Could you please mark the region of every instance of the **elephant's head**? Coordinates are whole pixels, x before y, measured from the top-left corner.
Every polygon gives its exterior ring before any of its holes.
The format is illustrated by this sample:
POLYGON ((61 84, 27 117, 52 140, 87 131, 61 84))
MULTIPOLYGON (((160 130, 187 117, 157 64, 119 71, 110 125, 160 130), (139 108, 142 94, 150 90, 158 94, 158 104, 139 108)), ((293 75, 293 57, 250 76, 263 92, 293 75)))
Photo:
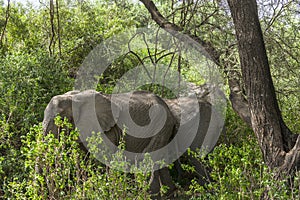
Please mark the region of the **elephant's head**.
POLYGON ((57 115, 59 115, 63 118, 67 118, 69 122, 80 129, 81 133, 81 141, 85 141, 86 137, 88 137, 93 130, 98 129, 94 126, 100 125, 101 129, 99 131, 104 132, 109 131, 116 123, 114 118, 117 118, 119 109, 118 110, 115 106, 116 110, 113 117, 112 110, 112 103, 107 96, 92 90, 88 90, 83 92, 75 91, 68 92, 62 95, 58 95, 53 97, 47 106, 44 113, 43 127, 44 135, 49 133, 50 131, 56 135, 58 134, 58 128, 55 124, 54 120, 57 115))
POLYGON ((43 125, 43 129, 44 135, 45 135, 50 132, 50 131, 56 135, 58 134, 58 129, 56 125, 55 124, 54 120, 57 115, 60 115, 61 117, 65 117, 71 122, 73 122, 72 105, 72 97, 75 92, 76 91, 72 91, 62 95, 60 95, 53 97, 47 106, 44 112, 44 119, 42 125, 43 125))

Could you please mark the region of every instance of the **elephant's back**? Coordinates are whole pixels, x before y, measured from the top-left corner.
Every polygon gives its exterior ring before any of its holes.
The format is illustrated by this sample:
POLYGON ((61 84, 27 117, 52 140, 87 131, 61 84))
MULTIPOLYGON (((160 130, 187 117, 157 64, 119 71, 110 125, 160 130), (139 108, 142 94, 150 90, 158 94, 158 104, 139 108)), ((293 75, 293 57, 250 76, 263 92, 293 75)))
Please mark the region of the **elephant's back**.
POLYGON ((173 132, 174 127, 176 122, 166 103, 158 96, 150 92, 144 91, 137 91, 129 93, 117 94, 112 95, 111 100, 115 103, 121 108, 120 117, 123 122, 124 122, 125 126, 128 121, 127 118, 130 117, 131 119, 139 128, 135 129, 136 128, 131 129, 134 133, 130 132, 130 127, 126 138, 125 136, 127 150, 139 153, 144 152, 146 148, 150 146, 147 150, 149 152, 157 150, 164 146, 168 143, 173 132), (141 129, 139 127, 144 127, 141 132, 144 132, 140 134, 135 132, 141 129), (162 138, 158 142, 157 138, 162 138), (154 145, 152 141, 156 141, 154 145), (138 135, 140 137, 134 137, 138 135), (129 148, 134 147, 131 149, 129 148))

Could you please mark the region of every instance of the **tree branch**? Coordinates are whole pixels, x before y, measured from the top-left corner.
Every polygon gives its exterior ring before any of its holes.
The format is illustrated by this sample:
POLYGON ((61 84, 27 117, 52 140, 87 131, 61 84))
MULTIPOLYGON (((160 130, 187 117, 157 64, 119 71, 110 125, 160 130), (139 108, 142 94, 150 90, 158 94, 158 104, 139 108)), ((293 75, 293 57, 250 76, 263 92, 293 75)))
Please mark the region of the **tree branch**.
MULTIPOLYGON (((208 57, 216 64, 221 67, 226 68, 220 63, 227 63, 220 57, 221 53, 216 50, 211 43, 207 42, 203 40, 199 37, 195 35, 193 35, 189 32, 184 32, 184 29, 175 24, 168 21, 159 11, 155 4, 150 0, 140 0, 144 5, 146 7, 152 18, 159 26, 170 33, 176 37, 173 32, 182 32, 198 43, 203 47, 206 52, 208 57)), ((248 105, 247 101, 244 96, 242 88, 239 83, 239 81, 236 81, 237 77, 235 73, 233 73, 229 70, 225 69, 228 80, 230 91, 231 92, 230 96, 230 100, 233 108, 238 115, 250 126, 251 126, 250 118, 250 114, 248 109, 248 105)))
POLYGON ((55 34, 54 16, 54 4, 53 0, 50 0, 50 8, 49 12, 50 16, 51 30, 51 35, 50 42, 48 47, 50 55, 50 56, 54 55, 54 46, 53 48, 53 52, 52 49, 52 45, 54 44, 55 34))

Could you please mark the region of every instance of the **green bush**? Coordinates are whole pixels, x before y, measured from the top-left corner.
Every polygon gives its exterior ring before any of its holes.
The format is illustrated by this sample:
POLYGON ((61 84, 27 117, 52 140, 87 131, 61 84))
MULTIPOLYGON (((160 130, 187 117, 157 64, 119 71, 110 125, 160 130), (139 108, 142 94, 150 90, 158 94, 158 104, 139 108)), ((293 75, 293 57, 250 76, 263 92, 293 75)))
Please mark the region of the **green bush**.
POLYGON ((299 199, 299 174, 296 174, 295 178, 289 183, 283 181, 275 180, 274 172, 270 171, 264 164, 260 150, 256 141, 252 138, 247 141, 243 141, 239 146, 223 144, 216 147, 212 154, 209 154, 209 159, 200 159, 203 163, 212 168, 211 176, 212 180, 208 185, 202 186, 195 180, 192 181, 187 194, 192 196, 192 199, 260 199, 266 191, 271 199, 299 199))
MULTIPOLYGON (((4 198, 23 199, 134 199, 149 199, 149 195, 147 192, 149 186, 148 182, 149 174, 141 171, 133 175, 128 174, 114 169, 109 169, 100 163, 90 155, 80 149, 78 141, 79 132, 75 130, 69 131, 73 126, 66 121, 58 117, 55 122, 61 130, 57 139, 52 133, 44 137, 41 126, 34 126, 23 140, 22 154, 25 156, 25 170, 27 174, 26 179, 22 180, 16 178, 12 181, 5 183, 4 190, 4 198)), ((120 163, 120 159, 116 153, 116 158, 120 163)))
POLYGON ((25 135, 33 124, 39 123, 42 119, 44 110, 51 97, 69 90, 72 81, 68 79, 66 71, 63 68, 63 63, 57 61, 42 52, 36 52, 36 54, 28 54, 15 52, 14 54, 10 54, 3 58, 0 58, 0 91, 1 95, 0 102, 0 140, 1 138, 0 157, 1 162, 0 169, 0 185, 3 185, 7 181, 12 181, 17 178, 22 179, 25 174, 23 169, 24 163, 24 158, 20 151, 21 144, 21 137, 25 135), (61 84, 56 84, 58 82, 61 84))
POLYGON ((0 101, 1 113, 8 117, 9 122, 14 123, 16 130, 21 130, 23 129, 28 131, 30 126, 39 122, 42 120, 43 111, 52 96, 63 93, 71 89, 72 81, 68 77, 67 71, 64 70, 63 63, 50 57, 46 53, 40 52, 36 52, 36 54, 27 54, 17 53, 9 55, 1 59, 0 74, 0 87, 1 97, 0 101))

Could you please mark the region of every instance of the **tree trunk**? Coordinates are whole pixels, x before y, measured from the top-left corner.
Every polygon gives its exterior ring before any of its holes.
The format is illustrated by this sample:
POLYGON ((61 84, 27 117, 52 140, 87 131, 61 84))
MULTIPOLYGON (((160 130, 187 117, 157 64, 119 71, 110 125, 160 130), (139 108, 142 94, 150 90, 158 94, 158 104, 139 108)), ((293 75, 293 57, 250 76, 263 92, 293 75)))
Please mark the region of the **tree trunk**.
POLYGON ((300 166, 300 139, 288 129, 283 120, 277 101, 274 87, 271 75, 266 51, 258 16, 256 0, 227 0, 230 8, 235 27, 241 65, 243 79, 245 84, 251 120, 252 127, 255 133, 262 151, 265 163, 272 169, 278 169, 277 178, 284 178, 284 175, 292 175, 295 170, 300 166))

